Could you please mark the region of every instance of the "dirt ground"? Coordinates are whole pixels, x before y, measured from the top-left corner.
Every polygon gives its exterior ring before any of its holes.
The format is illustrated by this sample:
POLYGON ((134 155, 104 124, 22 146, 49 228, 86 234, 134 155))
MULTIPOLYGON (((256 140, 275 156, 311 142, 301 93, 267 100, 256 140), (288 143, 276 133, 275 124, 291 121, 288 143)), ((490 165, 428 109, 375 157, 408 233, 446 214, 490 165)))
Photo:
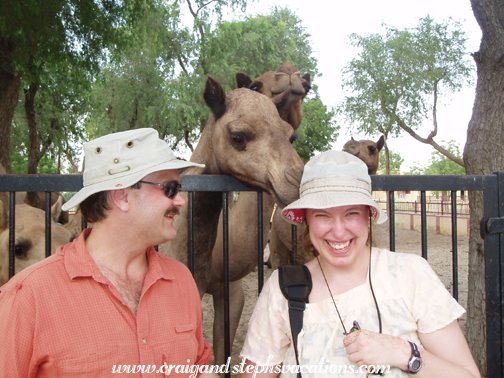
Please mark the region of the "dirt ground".
MULTIPOLYGON (((450 235, 429 234, 427 240, 428 260, 448 290, 452 293, 452 241, 450 235)), ((231 366, 241 363, 238 357, 246 335, 247 326, 257 298, 257 273, 253 272, 245 278, 243 284, 246 298, 242 315, 232 350, 231 366)), ((468 243, 470 239, 466 236, 458 237, 458 268, 459 302, 465 309, 467 304, 468 262, 468 243)), ((421 235, 418 231, 406 230, 396 230, 396 251, 421 255, 421 235)), ((203 330, 205 339, 212 345, 212 335, 213 313, 212 299, 210 295, 206 294, 203 299, 203 330)), ((381 237, 380 235, 388 235, 384 232, 374 232, 375 242, 372 244, 388 248, 388 236, 381 237)), ((271 275, 271 270, 265 267, 264 274, 266 280, 271 275)), ((461 328, 465 330, 465 314, 460 320, 461 328)), ((265 259, 267 259, 267 249, 265 259)))

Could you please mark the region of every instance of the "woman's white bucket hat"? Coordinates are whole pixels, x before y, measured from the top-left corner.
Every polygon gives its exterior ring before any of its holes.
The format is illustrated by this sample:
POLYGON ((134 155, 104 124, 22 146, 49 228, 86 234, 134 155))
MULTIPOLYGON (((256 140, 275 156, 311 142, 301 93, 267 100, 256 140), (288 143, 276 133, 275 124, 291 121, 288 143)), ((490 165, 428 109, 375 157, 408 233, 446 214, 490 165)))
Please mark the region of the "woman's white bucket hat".
POLYGON ((353 205, 366 205, 370 207, 372 216, 378 223, 384 223, 388 218, 379 205, 371 197, 371 181, 366 164, 361 160, 353 155, 342 151, 326 151, 311 159, 305 166, 300 186, 300 199, 290 204, 282 210, 282 217, 292 224, 297 225, 302 224, 305 220, 305 209, 322 209, 353 205))
POLYGON ((181 169, 191 167, 203 167, 205 165, 177 159, 167 143, 160 139, 157 130, 150 128, 142 128, 122 132, 112 133, 85 143, 83 148, 85 156, 83 179, 83 188, 63 205, 62 209, 67 210, 78 205, 88 197, 97 192, 127 188, 133 185, 149 174, 155 172, 163 170, 181 169))

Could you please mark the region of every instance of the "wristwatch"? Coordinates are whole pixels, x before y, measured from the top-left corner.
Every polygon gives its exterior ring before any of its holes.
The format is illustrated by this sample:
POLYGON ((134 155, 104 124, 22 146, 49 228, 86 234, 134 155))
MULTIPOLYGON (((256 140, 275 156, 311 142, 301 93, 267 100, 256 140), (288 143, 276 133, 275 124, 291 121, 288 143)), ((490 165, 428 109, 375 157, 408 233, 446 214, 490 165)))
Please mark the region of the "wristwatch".
POLYGON ((418 349, 415 343, 408 341, 409 342, 411 346, 412 354, 408 362, 408 368, 407 372, 411 374, 416 374, 421 369, 422 365, 422 360, 418 349))

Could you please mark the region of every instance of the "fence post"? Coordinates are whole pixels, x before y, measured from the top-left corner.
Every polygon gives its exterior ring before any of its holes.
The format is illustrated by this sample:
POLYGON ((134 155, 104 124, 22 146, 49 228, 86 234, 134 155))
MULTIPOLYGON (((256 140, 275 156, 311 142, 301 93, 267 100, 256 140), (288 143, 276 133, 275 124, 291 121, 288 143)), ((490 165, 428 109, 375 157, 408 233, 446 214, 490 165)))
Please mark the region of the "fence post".
POLYGON ((486 303, 486 331, 487 341, 486 345, 487 359, 487 377, 504 378, 504 365, 502 364, 503 346, 502 317, 503 313, 502 304, 502 290, 503 282, 502 278, 503 250, 504 245, 503 234, 497 230, 492 229, 493 222, 499 221, 504 214, 504 172, 498 172, 494 174, 495 180, 491 181, 484 191, 484 218, 481 227, 481 233, 484 238, 485 262, 485 281, 486 303))

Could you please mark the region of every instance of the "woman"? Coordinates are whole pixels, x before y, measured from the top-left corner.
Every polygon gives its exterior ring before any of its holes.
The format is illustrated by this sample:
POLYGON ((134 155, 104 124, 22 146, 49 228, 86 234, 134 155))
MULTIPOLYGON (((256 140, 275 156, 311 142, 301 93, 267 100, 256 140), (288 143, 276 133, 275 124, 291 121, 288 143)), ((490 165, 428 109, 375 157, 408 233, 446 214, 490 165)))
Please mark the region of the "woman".
MULTIPOLYGON (((303 327, 298 337, 299 370, 302 376, 364 377, 377 370, 385 370, 385 377, 407 377, 414 373, 418 377, 481 377, 457 320, 465 310, 456 302, 424 259, 416 255, 395 253, 382 249, 370 248, 370 218, 381 224, 387 217, 371 197, 371 181, 365 164, 353 155, 338 151, 327 151, 310 160, 305 167, 300 188, 300 199, 282 210, 282 216, 291 223, 298 225, 306 222, 310 245, 316 257, 305 264, 311 276, 312 287, 304 313, 303 327)), ((287 302, 280 289, 276 270, 264 286, 250 321, 247 337, 241 355, 247 360, 242 377, 257 375, 275 377, 279 375, 295 377, 297 365, 290 328, 287 302)))

